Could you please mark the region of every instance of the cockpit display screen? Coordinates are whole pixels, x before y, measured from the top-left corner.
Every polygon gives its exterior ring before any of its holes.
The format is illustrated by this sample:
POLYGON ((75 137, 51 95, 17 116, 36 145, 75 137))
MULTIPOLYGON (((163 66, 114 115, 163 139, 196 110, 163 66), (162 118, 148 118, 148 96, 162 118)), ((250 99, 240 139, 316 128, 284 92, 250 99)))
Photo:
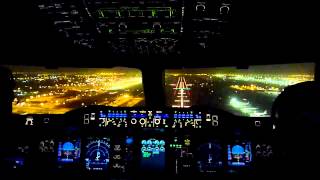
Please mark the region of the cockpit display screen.
POLYGON ((90 138, 86 146, 86 155, 85 159, 86 167, 87 170, 100 171, 105 170, 108 168, 110 160, 110 139, 108 138, 98 138, 94 139, 90 138))
POLYGON ((146 170, 155 171, 160 171, 164 170, 165 166, 165 150, 166 152, 165 145, 165 141, 160 139, 157 139, 152 138, 148 139, 143 139, 141 142, 141 165, 142 169, 146 170))
POLYGON ((228 165, 231 166, 247 166, 252 162, 252 158, 251 143, 249 142, 245 142, 241 143, 231 144, 227 146, 228 158, 228 165))
POLYGON ((216 172, 219 168, 222 168, 223 164, 223 151, 222 147, 219 143, 214 141, 210 141, 210 142, 203 144, 200 145, 197 149, 197 168, 200 173, 212 173, 216 172))
POLYGON ((276 97, 288 86, 307 81, 314 81, 315 63, 298 63, 296 64, 255 65, 245 69, 241 68, 231 67, 205 68, 167 70, 165 73, 166 95, 168 106, 179 108, 186 108, 194 106, 208 106, 222 109, 239 116, 256 117, 269 117, 271 114, 271 107, 276 97))
POLYGON ((78 162, 80 158, 81 146, 80 140, 67 140, 65 141, 60 141, 58 144, 58 162, 62 164, 67 163, 69 163, 78 162))
POLYGON ((16 85, 14 90, 13 113, 18 114, 64 114, 64 113, 74 109, 91 105, 104 105, 116 107, 127 107, 140 106, 144 104, 144 94, 142 84, 142 76, 141 71, 131 68, 111 68, 107 69, 89 68, 69 68, 47 69, 42 67, 22 66, 9 66, 9 68, 12 72, 16 85))

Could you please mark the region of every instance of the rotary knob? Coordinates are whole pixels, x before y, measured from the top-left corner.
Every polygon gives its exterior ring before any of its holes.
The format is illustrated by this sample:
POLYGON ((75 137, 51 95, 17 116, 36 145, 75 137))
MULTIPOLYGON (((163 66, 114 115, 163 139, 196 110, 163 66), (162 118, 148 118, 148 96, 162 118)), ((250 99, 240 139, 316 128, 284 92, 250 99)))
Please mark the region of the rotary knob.
POLYGON ((125 23, 121 23, 118 25, 119 31, 120 32, 125 32, 127 29, 127 25, 125 23))
POLYGON ((155 23, 153 24, 153 28, 155 32, 156 33, 160 33, 161 31, 161 27, 162 27, 160 23, 155 23))

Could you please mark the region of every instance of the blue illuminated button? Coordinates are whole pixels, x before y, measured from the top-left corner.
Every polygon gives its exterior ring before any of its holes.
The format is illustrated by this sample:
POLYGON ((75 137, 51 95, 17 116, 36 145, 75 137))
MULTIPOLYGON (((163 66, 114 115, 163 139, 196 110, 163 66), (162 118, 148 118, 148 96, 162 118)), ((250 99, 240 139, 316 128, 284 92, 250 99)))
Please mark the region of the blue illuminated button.
POLYGON ((131 145, 133 142, 133 138, 132 137, 128 137, 126 140, 126 144, 129 145, 131 145))
POLYGON ((164 140, 160 140, 159 144, 161 145, 165 145, 165 144, 164 140))
POLYGON ((155 145, 159 145, 159 141, 157 140, 155 141, 154 142, 155 145))
POLYGON ((160 152, 165 152, 165 148, 164 147, 160 147, 160 152))
POLYGON ((141 143, 142 145, 146 145, 147 143, 147 141, 146 140, 142 140, 141 143))

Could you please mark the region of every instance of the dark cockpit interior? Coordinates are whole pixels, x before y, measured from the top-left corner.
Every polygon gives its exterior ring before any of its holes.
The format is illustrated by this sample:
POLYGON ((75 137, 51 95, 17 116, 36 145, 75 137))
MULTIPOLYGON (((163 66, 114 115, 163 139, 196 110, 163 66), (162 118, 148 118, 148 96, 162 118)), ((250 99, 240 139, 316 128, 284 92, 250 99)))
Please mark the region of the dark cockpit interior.
POLYGON ((299 175, 318 177, 317 171, 320 122, 319 50, 317 45, 320 40, 318 22, 319 12, 314 2, 232 0, 33 0, 5 2, 2 40, 3 50, 0 67, 0 177, 5 179, 26 178, 83 178, 120 180, 141 179, 192 179, 287 178, 299 175))

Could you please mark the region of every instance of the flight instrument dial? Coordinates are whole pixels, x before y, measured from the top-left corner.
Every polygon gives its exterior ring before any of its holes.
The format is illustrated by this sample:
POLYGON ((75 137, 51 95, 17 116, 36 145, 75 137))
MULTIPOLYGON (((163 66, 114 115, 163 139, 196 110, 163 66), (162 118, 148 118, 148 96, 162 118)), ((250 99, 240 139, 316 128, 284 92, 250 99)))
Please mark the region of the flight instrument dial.
POLYGON ((110 143, 109 145, 110 139, 106 138, 101 138, 103 139, 93 139, 89 140, 87 145, 86 148, 86 156, 85 160, 86 164, 86 169, 89 170, 93 170, 97 171, 106 170, 108 167, 110 159, 110 143))

